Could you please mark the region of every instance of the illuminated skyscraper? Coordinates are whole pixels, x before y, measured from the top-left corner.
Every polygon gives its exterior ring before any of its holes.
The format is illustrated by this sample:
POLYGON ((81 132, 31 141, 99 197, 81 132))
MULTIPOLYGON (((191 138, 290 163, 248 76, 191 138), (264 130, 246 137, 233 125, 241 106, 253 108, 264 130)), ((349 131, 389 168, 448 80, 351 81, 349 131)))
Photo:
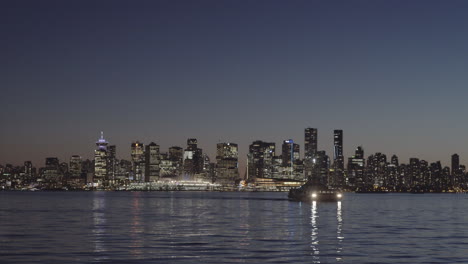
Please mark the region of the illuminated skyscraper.
POLYGON ((131 143, 131 156, 132 168, 133 180, 140 182, 144 181, 145 173, 145 167, 144 144, 138 141, 131 143))
POLYGON ((160 147, 156 143, 152 142, 150 144, 146 146, 145 155, 145 163, 146 167, 145 172, 145 182, 151 182, 159 180, 160 164, 160 147))
POLYGON ((333 155, 334 161, 333 167, 334 171, 334 178, 333 176, 332 181, 330 184, 337 187, 345 185, 344 184, 344 167, 343 146, 343 130, 334 130, 334 151, 333 155))
POLYGON ((185 173, 189 175, 192 175, 203 172, 203 163, 204 165, 202 149, 198 148, 197 145, 197 139, 191 138, 187 140, 187 147, 184 152, 184 169, 185 173))
POLYGON ((248 162, 248 182, 255 182, 256 178, 271 178, 273 157, 275 156, 275 143, 270 143, 257 140, 252 143, 249 147, 248 162))
POLYGON ((75 178, 79 178, 81 176, 82 170, 82 160, 81 156, 77 155, 73 155, 70 159, 69 166, 69 170, 71 177, 75 178))
POLYGON ((349 158, 348 161, 348 172, 347 176, 348 179, 347 184, 351 187, 361 187, 363 186, 365 181, 364 177, 365 161, 364 156, 364 152, 363 148, 360 146, 355 150, 355 154, 354 156, 349 158))
POLYGON ((305 159, 308 160, 312 160, 315 156, 318 150, 318 133, 316 128, 306 128, 305 131, 304 151, 305 159))
POLYGON ((107 172, 107 150, 108 142, 104 139, 103 134, 103 132, 101 132, 101 136, 96 143, 97 149, 95 150, 94 161, 94 180, 93 178, 94 183, 102 184, 106 180, 107 172))
POLYGON ((48 157, 50 158, 46 158, 46 162, 44 172, 44 178, 47 180, 57 180, 59 177, 59 162, 58 158, 54 157, 48 157))
POLYGON ((24 164, 24 173, 25 177, 28 177, 29 178, 33 176, 33 169, 32 162, 30 161, 25 161, 24 164))
POLYGON ((287 167, 291 167, 294 163, 296 161, 300 159, 300 147, 298 144, 294 143, 292 139, 288 139, 290 140, 284 140, 282 146, 282 166, 287 167))
POLYGON ((238 145, 234 143, 217 143, 216 168, 216 177, 218 182, 232 183, 239 179, 238 164, 238 145))

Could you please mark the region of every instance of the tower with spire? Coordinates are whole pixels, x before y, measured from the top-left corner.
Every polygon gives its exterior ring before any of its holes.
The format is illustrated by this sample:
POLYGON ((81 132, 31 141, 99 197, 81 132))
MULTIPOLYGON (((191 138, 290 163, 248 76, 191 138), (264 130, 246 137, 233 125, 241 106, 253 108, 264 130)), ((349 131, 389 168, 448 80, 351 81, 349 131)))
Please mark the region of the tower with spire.
POLYGON ((94 177, 93 182, 98 185, 98 186, 103 184, 106 178, 107 172, 107 147, 109 143, 104 139, 103 133, 101 130, 101 136, 96 143, 97 149, 95 150, 94 159, 94 177))

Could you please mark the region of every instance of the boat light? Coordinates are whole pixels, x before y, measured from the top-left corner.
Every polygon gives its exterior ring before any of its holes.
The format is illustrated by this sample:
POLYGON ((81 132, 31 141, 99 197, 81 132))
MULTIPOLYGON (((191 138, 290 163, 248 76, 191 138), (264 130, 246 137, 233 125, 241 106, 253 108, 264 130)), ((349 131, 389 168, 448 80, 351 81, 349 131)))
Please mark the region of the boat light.
POLYGON ((312 193, 312 198, 316 198, 317 197, 317 193, 313 192, 315 193, 312 193))
POLYGON ((340 193, 338 193, 337 196, 337 198, 342 198, 342 194, 340 193))

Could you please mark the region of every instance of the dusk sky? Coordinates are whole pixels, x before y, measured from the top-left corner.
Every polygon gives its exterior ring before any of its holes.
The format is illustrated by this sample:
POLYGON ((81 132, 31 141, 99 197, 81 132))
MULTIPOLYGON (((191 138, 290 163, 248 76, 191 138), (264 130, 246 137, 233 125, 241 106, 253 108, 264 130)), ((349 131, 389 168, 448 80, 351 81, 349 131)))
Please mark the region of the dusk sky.
POLYGON ((164 153, 172 145, 186 147, 186 138, 197 138, 200 146, 213 160, 218 141, 239 143, 242 177, 249 144, 258 139, 275 142, 279 150, 282 140, 291 138, 300 144, 303 156, 304 127, 318 127, 319 149, 332 153, 333 129, 343 129, 345 159, 353 154, 356 146, 363 146, 366 157, 376 152, 399 156, 400 162, 407 163, 410 157, 418 157, 431 162, 439 160, 449 166, 450 154, 459 153, 461 164, 468 164, 468 15, 468 1, 389 0, 385 1, 312 1, 192 1, 27 1, 16 0, 0 2, 0 63, 1 111, 0 164, 11 163, 18 165, 30 159, 36 167, 44 166, 45 157, 56 157, 67 162, 74 153, 91 159, 101 130, 109 142, 116 145, 118 158, 130 159, 130 143, 136 139, 146 144, 154 140, 164 153))

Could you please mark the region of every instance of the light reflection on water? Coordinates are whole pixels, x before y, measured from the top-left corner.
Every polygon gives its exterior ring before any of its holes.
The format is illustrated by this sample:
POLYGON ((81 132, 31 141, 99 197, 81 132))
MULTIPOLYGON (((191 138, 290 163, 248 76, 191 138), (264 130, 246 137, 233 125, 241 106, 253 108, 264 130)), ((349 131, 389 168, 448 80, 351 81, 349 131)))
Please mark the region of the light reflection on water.
POLYGON ((104 236, 106 232, 105 226, 106 224, 105 211, 106 207, 105 200, 106 196, 101 192, 93 192, 93 208, 92 206, 93 223, 94 223, 92 232, 94 236, 93 238, 94 246, 94 251, 97 256, 95 259, 97 261, 109 258, 107 256, 99 253, 106 252, 103 235, 104 236))
POLYGON ((235 262, 256 263, 468 263, 468 231, 466 224, 468 217, 468 196, 451 194, 406 195, 402 194, 368 195, 347 194, 341 203, 297 203, 286 200, 286 193, 227 193, 205 192, 64 192, 8 193, 0 193, 0 254, 2 263, 87 263, 91 262, 108 263, 230 263, 235 262))

